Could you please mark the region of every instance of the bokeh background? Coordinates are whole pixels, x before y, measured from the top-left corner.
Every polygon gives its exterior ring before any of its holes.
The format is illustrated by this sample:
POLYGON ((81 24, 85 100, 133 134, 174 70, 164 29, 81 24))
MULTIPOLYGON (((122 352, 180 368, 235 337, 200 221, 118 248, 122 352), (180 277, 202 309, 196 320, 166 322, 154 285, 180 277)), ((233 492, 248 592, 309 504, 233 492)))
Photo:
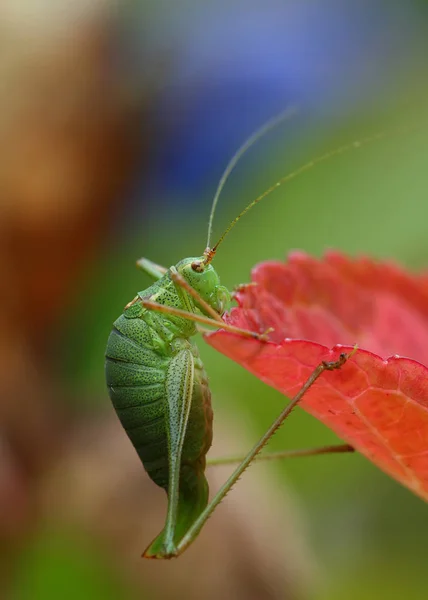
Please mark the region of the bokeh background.
MULTIPOLYGON (((215 220, 215 239, 239 210, 283 175, 319 153, 380 131, 392 132, 381 140, 331 160, 279 189, 242 220, 220 249, 215 265, 228 288, 249 280, 250 267, 263 259, 282 258, 295 247, 319 256, 327 248, 397 260, 410 269, 428 268, 428 66, 428 3, 423 1, 362 0, 358 2, 282 0, 82 1, 8 0, 0 5, 0 556, 0 597, 22 600, 78 599, 273 599, 318 600, 425 599, 427 595, 426 542, 428 535, 428 506, 359 456, 318 457, 252 467, 210 520, 194 546, 178 560, 159 564, 140 560, 141 551, 163 525, 165 496, 149 481, 114 414, 104 386, 103 353, 111 324, 134 294, 150 283, 133 265, 141 255, 167 266, 204 250, 210 201, 227 159, 255 128, 286 106, 298 106, 298 114, 258 144, 242 160, 225 188, 215 220)), ((211 456, 246 451, 279 412, 285 399, 199 341, 211 383, 215 412, 215 444, 211 456)), ((271 443, 273 450, 332 443, 334 434, 298 409, 271 443)), ((223 481, 228 471, 222 468, 209 471, 213 489, 223 481)))

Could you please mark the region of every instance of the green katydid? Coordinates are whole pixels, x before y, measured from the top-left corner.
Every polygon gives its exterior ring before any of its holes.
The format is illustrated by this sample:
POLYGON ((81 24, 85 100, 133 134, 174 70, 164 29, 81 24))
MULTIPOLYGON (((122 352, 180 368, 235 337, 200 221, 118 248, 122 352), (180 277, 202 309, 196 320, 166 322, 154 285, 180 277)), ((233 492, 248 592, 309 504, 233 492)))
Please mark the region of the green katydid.
POLYGON ((231 295, 220 280, 211 263, 220 244, 243 215, 278 187, 317 164, 384 135, 378 134, 336 149, 309 162, 277 182, 247 206, 231 223, 214 246, 209 246, 215 209, 226 179, 243 153, 257 140, 275 125, 290 115, 292 111, 285 111, 258 130, 244 143, 230 161, 220 181, 213 202, 209 222, 207 247, 202 256, 187 258, 167 269, 145 258, 139 260, 136 265, 155 280, 150 287, 138 293, 115 322, 107 344, 106 357, 106 378, 110 396, 119 418, 151 479, 166 491, 168 499, 167 515, 164 528, 142 555, 148 558, 169 558, 178 556, 195 540, 206 521, 246 468, 256 459, 322 454, 328 452, 348 452, 353 450, 347 444, 299 451, 257 456, 313 383, 325 371, 341 367, 348 357, 342 354, 339 361, 319 364, 304 385, 249 453, 243 459, 217 460, 215 464, 239 461, 239 465, 212 500, 208 501, 208 484, 205 476, 206 456, 212 442, 212 409, 207 377, 196 346, 190 338, 198 332, 197 323, 226 329, 239 335, 266 339, 266 335, 239 329, 225 323, 221 317, 229 306, 231 295))

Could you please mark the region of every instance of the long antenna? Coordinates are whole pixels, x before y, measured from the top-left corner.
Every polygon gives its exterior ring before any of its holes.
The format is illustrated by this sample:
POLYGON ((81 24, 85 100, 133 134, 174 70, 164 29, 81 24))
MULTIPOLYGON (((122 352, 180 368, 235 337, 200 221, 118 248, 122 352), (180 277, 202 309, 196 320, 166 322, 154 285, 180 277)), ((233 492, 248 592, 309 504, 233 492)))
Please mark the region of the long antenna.
POLYGON ((213 200, 209 219, 207 243, 207 248, 209 248, 210 244, 214 216, 220 195, 227 180, 237 163, 243 155, 253 144, 281 122, 288 119, 297 113, 297 108, 293 106, 287 108, 283 111, 266 122, 249 137, 236 152, 230 160, 220 180, 215 194, 213 200))
MULTIPOLYGON (((279 180, 254 200, 235 217, 229 225, 213 248, 206 247, 204 264, 207 265, 211 262, 219 246, 230 231, 236 224, 247 212, 279 187, 312 168, 320 163, 324 162, 333 157, 361 147, 362 146, 380 139, 392 133, 383 131, 342 146, 317 157, 308 162, 279 180)), ((400 128, 400 131, 409 131, 408 127, 400 128)))

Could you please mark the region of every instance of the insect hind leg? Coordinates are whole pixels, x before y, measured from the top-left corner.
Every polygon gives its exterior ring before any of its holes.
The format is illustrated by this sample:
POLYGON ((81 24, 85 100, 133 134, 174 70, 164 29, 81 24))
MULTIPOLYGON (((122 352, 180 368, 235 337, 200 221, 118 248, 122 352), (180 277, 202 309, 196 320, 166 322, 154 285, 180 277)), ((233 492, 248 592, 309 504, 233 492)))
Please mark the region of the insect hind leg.
POLYGON ((177 555, 182 553, 195 540, 203 526, 218 505, 223 499, 271 438, 290 414, 295 406, 299 403, 305 394, 315 382, 322 374, 325 370, 333 370, 341 368, 356 350, 356 346, 350 354, 341 354, 338 360, 329 362, 324 361, 316 367, 301 388, 268 429, 265 433, 253 447, 222 487, 220 489, 186 534, 179 543, 177 549, 177 555))

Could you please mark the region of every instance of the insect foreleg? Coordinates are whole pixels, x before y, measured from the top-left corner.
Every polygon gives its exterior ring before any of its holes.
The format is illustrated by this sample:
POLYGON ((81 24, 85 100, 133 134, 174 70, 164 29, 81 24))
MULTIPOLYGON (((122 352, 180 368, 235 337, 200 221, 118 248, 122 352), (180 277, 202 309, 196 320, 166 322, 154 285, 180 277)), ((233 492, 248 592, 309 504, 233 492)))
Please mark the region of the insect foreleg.
POLYGON ((169 478, 168 489, 168 507, 166 523, 164 529, 144 553, 144 557, 160 557, 167 558, 176 555, 177 537, 183 535, 189 524, 180 522, 180 512, 184 513, 184 522, 186 515, 186 507, 179 507, 180 493, 179 485, 180 479, 181 459, 183 447, 192 400, 194 376, 194 363, 191 351, 187 349, 183 349, 172 359, 168 369, 166 381, 166 395, 167 401, 165 418, 166 422, 168 445, 169 478))
MULTIPOLYGON (((213 512, 243 473, 249 466, 279 428, 295 407, 301 400, 305 394, 325 370, 332 370, 340 368, 346 361, 350 355, 345 354, 341 354, 339 360, 332 362, 323 362, 317 366, 299 391, 281 413, 266 432, 255 445, 221 488, 206 508, 178 544, 177 555, 180 554, 189 547, 196 538, 204 525, 213 512)), ((355 348, 351 354, 355 353, 355 348)))
POLYGON ((221 317, 200 295, 178 272, 175 268, 171 268, 171 278, 174 283, 178 292, 184 290, 194 298, 199 305, 201 307, 216 321, 220 322, 223 326, 223 321, 221 317))
POLYGON ((141 300, 141 306, 148 309, 163 313, 177 316, 196 322, 209 325, 229 331, 245 337, 266 341, 266 335, 270 330, 267 332, 262 334, 239 328, 228 324, 221 320, 221 322, 195 313, 156 303, 149 300, 141 300))
POLYGON ((163 275, 167 272, 167 268, 164 267, 145 258, 142 258, 137 261, 136 265, 140 269, 152 278, 152 279, 157 280, 161 279, 163 275))

